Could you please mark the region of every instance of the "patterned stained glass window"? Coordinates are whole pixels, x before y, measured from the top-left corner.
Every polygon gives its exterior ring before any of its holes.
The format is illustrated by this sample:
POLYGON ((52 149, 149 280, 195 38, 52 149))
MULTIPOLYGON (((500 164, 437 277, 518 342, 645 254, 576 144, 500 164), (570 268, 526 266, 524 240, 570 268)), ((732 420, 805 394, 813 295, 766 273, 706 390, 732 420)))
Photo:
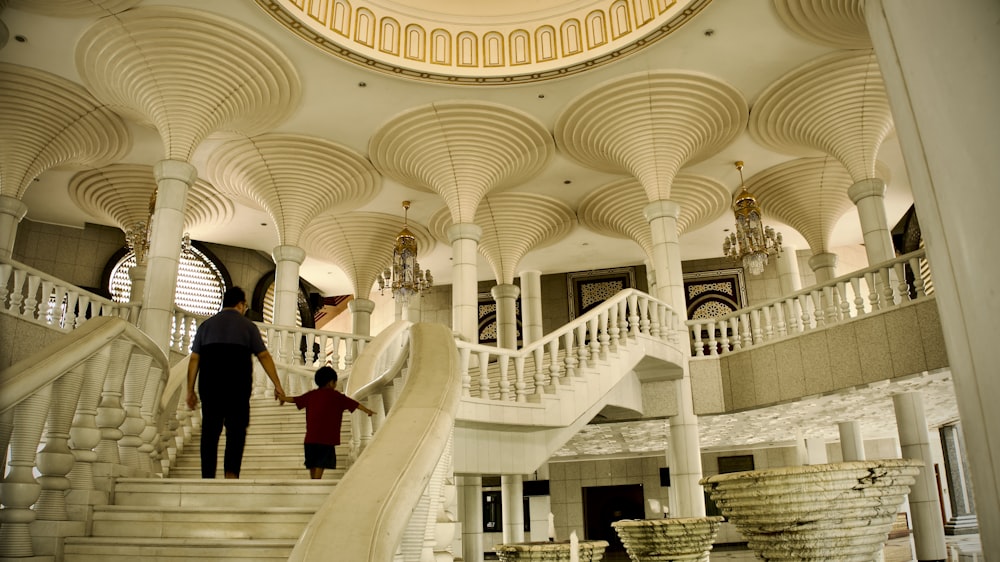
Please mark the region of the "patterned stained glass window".
MULTIPOLYGON (((188 313, 206 316, 213 314, 221 309, 223 296, 226 289, 224 279, 218 266, 202 252, 192 245, 185 245, 181 253, 175 297, 175 304, 188 313)), ((128 272, 136 263, 135 253, 130 251, 115 265, 110 278, 110 292, 114 301, 125 303, 130 301, 132 284, 128 272)))

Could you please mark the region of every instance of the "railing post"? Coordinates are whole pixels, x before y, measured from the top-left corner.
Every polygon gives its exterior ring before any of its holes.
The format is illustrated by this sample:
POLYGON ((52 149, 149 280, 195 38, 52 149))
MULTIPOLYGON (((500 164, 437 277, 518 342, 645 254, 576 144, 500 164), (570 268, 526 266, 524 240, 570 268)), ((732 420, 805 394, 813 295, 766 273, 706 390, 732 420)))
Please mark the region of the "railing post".
POLYGON ((73 415, 82 389, 85 362, 75 366, 53 382, 46 426, 44 448, 37 454, 37 466, 41 475, 38 479, 41 486, 40 495, 34 507, 38 520, 63 521, 68 520, 65 495, 70 486, 70 482, 67 476, 74 464, 74 456, 68 445, 73 415))
POLYGON ((489 352, 483 351, 477 353, 480 374, 478 379, 479 389, 479 394, 480 398, 488 399, 490 396, 490 383, 488 373, 489 361, 489 352))
POLYGON ((560 379, 560 367, 558 359, 559 343, 559 338, 554 338, 547 344, 549 352, 549 374, 551 382, 554 386, 558 386, 562 382, 560 379))
MULTIPOLYGON (((719 355, 719 345, 716 338, 716 327, 717 323, 713 318, 708 322, 709 344, 709 356, 715 356, 719 355)), ((726 324, 723 320, 723 327, 722 334, 724 342, 729 342, 725 332, 726 330, 726 324)))
POLYGON ((524 357, 520 355, 514 357, 515 375, 516 402, 527 402, 527 393, 524 372, 524 357))
MULTIPOLYGON (((459 349, 460 366, 462 385, 462 396, 467 397, 471 397, 471 375, 469 369, 470 357, 471 349, 463 347, 459 349)), ((338 338, 334 337, 335 343, 338 338)))
MULTIPOLYGON (((606 360, 607 360, 610 348, 609 341, 610 341, 610 337, 608 333, 608 317, 609 313, 607 308, 600 313, 598 318, 600 346, 600 358, 606 360)), ((659 329, 655 329, 654 332, 658 333, 659 329)), ((654 328, 657 326, 654 323, 654 328)))
POLYGON ((576 329, 577 338, 576 339, 577 344, 578 368, 581 370, 587 367, 587 360, 588 348, 586 342, 586 324, 579 324, 576 329))
POLYGON ((704 356, 704 346, 702 338, 702 325, 700 322, 693 325, 693 332, 694 350, 695 356, 700 357, 704 356))
POLYGON ((509 371, 510 356, 506 354, 499 354, 497 360, 500 378, 499 381, 499 397, 501 401, 510 401, 510 384, 508 371, 509 371))
POLYGON ((35 275, 28 275, 27 280, 27 288, 24 303, 23 317, 34 319, 38 302, 36 295, 41 279, 35 275))
POLYGON ((16 268, 13 272, 13 285, 11 290, 8 310, 11 314, 19 316, 22 315, 22 304, 24 300, 23 289, 24 283, 26 279, 27 272, 16 268))
POLYGON ((97 424, 98 405, 105 380, 108 374, 111 355, 111 346, 106 346, 89 357, 84 364, 84 379, 71 428, 69 432, 71 437, 75 462, 68 476, 74 491, 79 490, 84 492, 83 502, 89 503, 89 492, 94 490, 93 473, 93 463, 98 460, 98 454, 94 450, 100 441, 102 433, 97 424))
POLYGON ((0 512, 0 558, 28 558, 34 555, 29 524, 36 519, 36 514, 31 508, 40 495, 41 487, 33 475, 37 450, 50 402, 51 385, 47 385, 15 406, 13 427, 18 429, 11 434, 9 469, 0 488, 0 503, 4 507, 0 512))
POLYGON ((544 368, 544 347, 538 346, 532 351, 532 355, 534 366, 534 374, 535 394, 541 394, 546 383, 546 378, 547 372, 544 368))
POLYGON ((572 330, 569 330, 563 335, 564 343, 563 347, 565 352, 565 358, 566 376, 571 377, 577 376, 577 364, 578 364, 574 346, 574 334, 572 330))

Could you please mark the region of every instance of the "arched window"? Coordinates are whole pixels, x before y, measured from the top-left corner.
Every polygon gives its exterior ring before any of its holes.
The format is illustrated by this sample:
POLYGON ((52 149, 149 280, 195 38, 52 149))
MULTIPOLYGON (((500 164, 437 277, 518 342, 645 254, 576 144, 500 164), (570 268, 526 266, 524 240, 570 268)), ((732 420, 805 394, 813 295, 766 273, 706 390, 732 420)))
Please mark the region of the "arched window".
MULTIPOLYGON (((193 244, 183 244, 179 265, 175 299, 175 304, 184 311, 192 314, 208 316, 218 312, 222 306, 223 295, 227 287, 226 278, 220 266, 203 251, 193 244)), ((126 303, 130 301, 132 284, 129 271, 136 263, 135 252, 128 249, 111 270, 108 286, 112 301, 126 303)))

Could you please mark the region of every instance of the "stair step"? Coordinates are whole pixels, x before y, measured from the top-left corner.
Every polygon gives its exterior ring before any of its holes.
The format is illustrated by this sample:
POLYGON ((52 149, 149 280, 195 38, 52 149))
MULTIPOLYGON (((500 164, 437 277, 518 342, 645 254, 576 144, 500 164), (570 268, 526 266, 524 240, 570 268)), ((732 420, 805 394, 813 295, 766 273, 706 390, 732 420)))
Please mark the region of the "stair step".
MULTIPOLYGON (((210 507, 318 507, 333 490, 339 478, 309 480, 307 471, 303 468, 300 472, 304 479, 241 479, 237 480, 186 478, 149 479, 125 478, 119 480, 115 487, 114 505, 125 506, 191 507, 195 508, 210 507)), ((326 471, 331 474, 341 471, 326 471)))
POLYGON ((147 562, 189 562, 193 560, 226 560, 246 562, 270 562, 287 560, 295 544, 296 539, 208 539, 166 538, 162 539, 111 537, 74 537, 65 539, 64 558, 73 562, 133 562, 138 559, 147 562))
MULTIPOLYGON (((307 470, 301 463, 293 467, 286 466, 257 468, 251 467, 245 467, 241 469, 241 480, 272 480, 276 479, 289 480, 301 480, 310 478, 307 470)), ((168 479, 201 479, 200 467, 185 467, 171 468, 168 475, 168 479)), ((344 476, 344 469, 336 469, 334 470, 326 470, 322 480, 337 482, 344 476)), ((224 480, 221 464, 216 473, 216 480, 224 480)))
POLYGON ((94 511, 92 537, 144 537, 155 538, 232 539, 297 539, 315 512, 315 508, 295 507, 276 508, 246 507, 207 507, 117 506, 96 506, 94 511))

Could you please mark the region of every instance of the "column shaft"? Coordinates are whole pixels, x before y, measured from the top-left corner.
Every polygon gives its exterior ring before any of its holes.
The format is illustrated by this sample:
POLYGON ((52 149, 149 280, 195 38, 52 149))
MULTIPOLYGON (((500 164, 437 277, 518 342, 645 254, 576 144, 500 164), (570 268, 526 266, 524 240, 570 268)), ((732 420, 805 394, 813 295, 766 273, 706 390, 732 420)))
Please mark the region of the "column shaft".
POLYGON ((536 270, 524 271, 520 274, 521 295, 522 337, 523 345, 527 345, 542 338, 544 334, 543 329, 543 323, 540 272, 536 270))
POLYGON ((925 464, 910 490, 909 502, 914 532, 914 541, 917 561, 944 561, 947 555, 941 513, 934 474, 934 461, 931 454, 928 428, 924 411, 922 397, 919 392, 907 392, 894 395, 893 402, 899 436, 902 457, 921 460, 925 464))
POLYGON ((496 320, 497 324, 497 344, 499 348, 510 349, 516 349, 517 345, 516 306, 516 299, 520 292, 519 288, 512 284, 495 285, 491 290, 491 294, 495 300, 497 308, 496 320))
POLYGON ((776 266, 778 271, 780 287, 782 296, 788 295, 802 289, 802 282, 796 250, 790 247, 783 247, 781 255, 776 258, 776 266))
POLYGON ((274 286, 274 324, 285 326, 295 326, 298 307, 299 283, 299 269, 305 258, 305 251, 300 247, 289 245, 282 245, 274 248, 271 254, 276 265, 274 286))
POLYGON ((478 243, 483 229, 472 223, 453 224, 448 230, 449 239, 452 245, 453 272, 452 285, 452 294, 453 330, 473 343, 478 343, 478 243))
POLYGON ((836 267, 838 259, 837 254, 826 252, 824 253, 815 253, 809 260, 809 265, 815 274, 817 284, 825 283, 837 277, 836 267))
POLYGON ((524 542, 523 476, 519 475, 502 475, 501 480, 503 535, 503 544, 524 542))
POLYGON ((483 511, 482 498, 482 478, 478 476, 466 476, 458 478, 459 493, 461 496, 459 504, 459 520, 462 526, 462 554, 464 562, 481 562, 484 555, 482 524, 483 511))
POLYGON ((348 308, 352 316, 352 323, 353 333, 357 335, 367 336, 371 335, 371 315, 375 307, 374 301, 364 298, 355 298, 348 303, 348 308))
POLYGON ((859 421, 838 422, 838 426, 842 455, 844 461, 856 461, 865 460, 865 454, 863 440, 859 421))

